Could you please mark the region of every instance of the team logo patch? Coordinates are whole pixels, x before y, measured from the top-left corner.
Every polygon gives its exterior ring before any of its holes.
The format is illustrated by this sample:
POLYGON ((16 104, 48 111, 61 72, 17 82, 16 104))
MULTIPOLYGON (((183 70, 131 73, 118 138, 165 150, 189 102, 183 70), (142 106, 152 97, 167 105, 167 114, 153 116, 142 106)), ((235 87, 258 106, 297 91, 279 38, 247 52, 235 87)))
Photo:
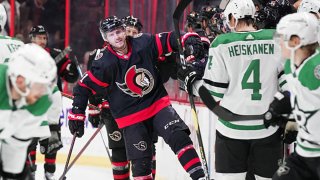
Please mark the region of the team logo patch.
POLYGON ((136 148, 140 151, 145 151, 147 148, 147 143, 145 141, 141 141, 137 144, 133 144, 135 147, 136 148))
POLYGON ((96 55, 94 60, 99 60, 103 55, 103 53, 100 53, 96 55))
POLYGON ((121 133, 118 131, 114 131, 113 133, 109 134, 109 137, 114 141, 120 141, 122 137, 121 133))
POLYGON ((290 169, 289 167, 285 165, 285 163, 279 167, 276 173, 277 173, 278 177, 279 176, 285 175, 289 173, 290 169))
POLYGON ((320 65, 317 65, 314 70, 314 74, 317 79, 320 79, 320 65))
POLYGON ((136 64, 128 69, 125 75, 125 83, 120 83, 116 82, 117 86, 125 93, 133 97, 141 97, 147 94, 153 89, 154 83, 154 79, 151 73, 147 70, 143 68, 136 68, 136 64))

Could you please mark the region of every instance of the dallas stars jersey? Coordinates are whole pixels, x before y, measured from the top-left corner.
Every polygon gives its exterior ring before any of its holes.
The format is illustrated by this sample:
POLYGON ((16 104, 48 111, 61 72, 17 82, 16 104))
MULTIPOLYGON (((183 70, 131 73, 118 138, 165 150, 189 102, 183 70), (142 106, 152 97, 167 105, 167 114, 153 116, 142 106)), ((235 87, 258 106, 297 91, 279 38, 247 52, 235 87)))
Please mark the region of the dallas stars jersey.
POLYGON ((0 64, 0 115, 1 119, 0 128, 0 139, 4 139, 8 138, 12 136, 19 139, 27 139, 35 137, 46 137, 50 136, 50 132, 48 126, 48 122, 43 120, 47 118, 45 113, 46 113, 51 104, 48 96, 44 96, 40 98, 37 102, 31 105, 21 105, 21 107, 13 105, 20 103, 18 102, 14 103, 11 96, 9 86, 9 80, 7 75, 7 71, 8 67, 4 64, 0 64))
MULTIPOLYGON (((283 64, 280 59, 281 55, 279 46, 274 44, 273 37, 274 30, 259 30, 251 32, 238 32, 219 35, 212 43, 209 50, 209 57, 202 82, 200 81, 195 84, 196 88, 202 84, 206 86, 216 100, 221 100, 220 105, 237 114, 244 115, 257 115, 265 113, 268 109, 269 105, 273 99, 274 94, 279 90, 278 78, 283 72, 283 64)), ((219 119, 216 126, 217 130, 225 136, 237 139, 252 139, 263 138, 272 135, 279 127, 271 127, 267 129, 264 127, 262 119, 254 121, 229 122, 219 119)), ((281 83, 285 82, 281 79, 281 83)))
POLYGON ((293 74, 290 67, 290 60, 287 60, 285 66, 285 72, 288 85, 291 95, 291 104, 293 108, 293 113, 295 117, 296 121, 299 125, 299 131, 298 129, 296 152, 303 157, 320 157, 320 133, 319 129, 320 125, 320 63, 320 53, 317 49, 316 53, 311 56, 302 63, 293 74))
POLYGON ((10 36, 4 36, 0 35, 0 64, 6 62, 11 54, 12 53, 17 50, 20 46, 24 45, 25 44, 21 41, 17 39, 9 37, 10 36))

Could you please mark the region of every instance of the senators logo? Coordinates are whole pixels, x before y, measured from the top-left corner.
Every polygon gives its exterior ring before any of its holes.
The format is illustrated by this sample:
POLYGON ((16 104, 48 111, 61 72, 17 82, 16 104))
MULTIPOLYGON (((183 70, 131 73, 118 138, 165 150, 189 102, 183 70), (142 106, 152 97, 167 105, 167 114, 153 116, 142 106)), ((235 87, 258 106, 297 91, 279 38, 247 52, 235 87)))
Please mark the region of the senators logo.
POLYGON ((148 70, 141 68, 137 69, 135 64, 127 70, 125 77, 125 83, 120 83, 116 82, 117 86, 125 93, 133 97, 141 97, 147 94, 153 89, 154 83, 154 79, 150 72, 148 70))
POLYGON ((137 144, 133 144, 135 148, 136 148, 140 151, 145 151, 147 148, 147 143, 145 141, 141 141, 137 144))
POLYGON ((109 134, 109 137, 114 141, 120 141, 122 137, 121 133, 119 132, 121 131, 114 131, 113 133, 109 134))

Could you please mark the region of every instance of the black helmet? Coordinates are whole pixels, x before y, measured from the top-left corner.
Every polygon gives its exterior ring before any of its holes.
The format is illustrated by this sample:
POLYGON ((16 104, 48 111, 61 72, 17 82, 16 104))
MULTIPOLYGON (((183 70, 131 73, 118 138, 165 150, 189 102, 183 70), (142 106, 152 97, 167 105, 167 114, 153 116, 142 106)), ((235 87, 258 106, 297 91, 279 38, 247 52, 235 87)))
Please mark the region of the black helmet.
POLYGON ((124 18, 123 17, 123 21, 125 25, 129 26, 133 26, 137 28, 139 32, 140 32, 143 26, 139 19, 132 16, 128 16, 124 18))
POLYGON ((29 32, 29 36, 30 38, 34 37, 39 34, 46 34, 47 36, 47 32, 45 28, 43 27, 45 26, 40 25, 32 27, 31 31, 29 32))
POLYGON ((108 32, 109 32, 119 27, 123 27, 124 25, 122 21, 115 16, 111 16, 109 17, 108 17, 100 22, 100 28, 99 26, 100 31, 105 32, 103 33, 108 32))

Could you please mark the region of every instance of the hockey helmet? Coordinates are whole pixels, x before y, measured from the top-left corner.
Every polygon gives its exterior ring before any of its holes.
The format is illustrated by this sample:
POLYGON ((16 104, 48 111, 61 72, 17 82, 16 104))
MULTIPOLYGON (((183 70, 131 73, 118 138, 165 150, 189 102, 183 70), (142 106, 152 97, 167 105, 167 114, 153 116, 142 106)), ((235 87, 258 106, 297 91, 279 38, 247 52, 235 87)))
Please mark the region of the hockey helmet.
POLYGON ((142 30, 143 26, 139 19, 140 18, 136 18, 132 16, 128 16, 124 18, 123 17, 123 21, 126 26, 132 26, 137 28, 139 32, 142 30))
POLYGON ((22 96, 26 96, 29 92, 28 91, 24 93, 18 90, 14 82, 15 82, 17 77, 21 76, 25 78, 26 85, 29 86, 33 83, 44 84, 51 88, 55 83, 56 78, 57 74, 57 69, 56 65, 54 61, 48 52, 39 46, 33 43, 25 45, 21 47, 15 52, 11 56, 8 63, 8 74, 14 87, 22 96))
POLYGON ((1 3, 0 6, 0 32, 3 30, 5 25, 7 21, 7 16, 6 11, 3 5, 1 3))
POLYGON ((29 32, 29 36, 30 38, 34 37, 39 34, 46 34, 47 36, 47 32, 45 28, 43 27, 45 26, 39 25, 32 27, 31 31, 29 32))
POLYGON ((124 27, 124 23, 119 19, 115 16, 111 16, 101 21, 100 20, 100 24, 99 29, 102 36, 105 42, 106 41, 107 41, 106 37, 106 33, 115 30, 115 29, 120 27, 124 27))
POLYGON ((300 5, 298 9, 298 12, 311 12, 317 14, 319 17, 317 18, 320 18, 320 2, 319 0, 303 0, 300 5))
POLYGON ((254 17, 256 10, 255 6, 252 0, 231 0, 227 5, 223 13, 226 19, 226 22, 230 29, 234 29, 236 27, 230 27, 230 21, 229 16, 230 14, 235 18, 236 22, 235 26, 236 26, 239 19, 242 19, 248 16, 252 18, 254 18, 254 17))
POLYGON ((276 31, 277 35, 282 35, 285 42, 288 42, 293 35, 298 36, 300 39, 300 47, 305 45, 312 44, 317 42, 316 38, 319 32, 319 26, 317 18, 313 15, 309 13, 305 12, 299 12, 301 13, 296 13, 287 15, 282 18, 279 22, 276 28, 276 31))

